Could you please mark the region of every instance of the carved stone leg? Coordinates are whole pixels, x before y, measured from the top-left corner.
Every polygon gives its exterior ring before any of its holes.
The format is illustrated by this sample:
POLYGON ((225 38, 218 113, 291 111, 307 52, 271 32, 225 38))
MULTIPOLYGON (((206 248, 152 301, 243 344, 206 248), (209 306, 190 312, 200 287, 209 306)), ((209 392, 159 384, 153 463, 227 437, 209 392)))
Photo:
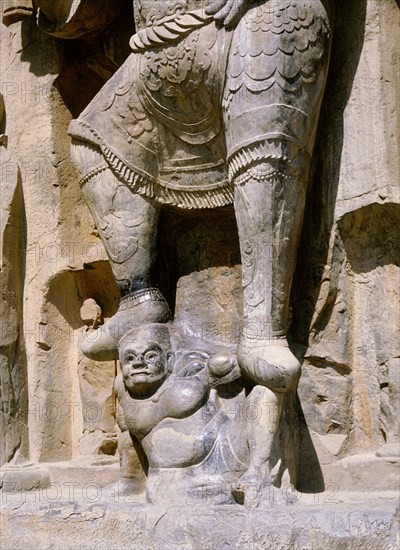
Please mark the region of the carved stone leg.
POLYGON ((270 475, 269 460, 276 431, 278 430, 283 398, 283 393, 273 391, 261 385, 256 385, 246 400, 241 415, 244 420, 242 428, 247 433, 247 442, 250 458, 250 465, 246 473, 241 477, 237 483, 233 484, 232 491, 238 501, 244 502, 245 506, 256 507, 262 501, 268 500, 270 493, 271 479, 270 475))
POLYGON ((301 169, 293 167, 281 160, 271 160, 250 166, 236 181, 235 192, 235 207, 239 233, 242 260, 244 305, 244 325, 238 348, 238 361, 245 375, 257 384, 250 394, 261 409, 262 422, 250 426, 250 468, 243 479, 242 490, 251 483, 261 485, 253 500, 257 505, 257 498, 261 497, 262 486, 269 482, 268 464, 273 438, 279 424, 281 393, 296 385, 300 374, 300 364, 289 348, 286 337, 289 320, 289 297, 303 215, 306 189, 304 174, 308 172, 307 160, 301 162, 301 169))
POLYGON ((110 360, 117 357, 117 344, 120 337, 135 323, 167 322, 170 318, 170 311, 167 303, 157 288, 151 288, 150 271, 156 256, 156 241, 159 211, 157 204, 153 201, 134 193, 113 174, 99 150, 82 142, 73 142, 71 155, 82 177, 83 193, 107 253, 116 282, 121 294, 121 302, 118 312, 106 323, 85 338, 82 344, 82 352, 91 359, 100 360, 110 360))
POLYGON ((118 487, 119 493, 125 495, 134 493, 139 494, 144 493, 146 486, 146 478, 147 472, 146 465, 143 464, 146 459, 144 452, 138 442, 134 441, 129 431, 124 431, 119 435, 118 442, 118 448, 120 456, 120 478, 118 487))

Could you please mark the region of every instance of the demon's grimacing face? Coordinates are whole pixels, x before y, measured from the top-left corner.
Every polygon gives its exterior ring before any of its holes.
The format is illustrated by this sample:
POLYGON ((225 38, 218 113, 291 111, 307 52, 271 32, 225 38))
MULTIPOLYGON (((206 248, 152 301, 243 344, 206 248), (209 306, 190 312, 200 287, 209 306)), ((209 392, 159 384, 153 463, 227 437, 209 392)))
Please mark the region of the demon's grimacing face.
POLYGON ((148 341, 147 342, 132 339, 123 343, 120 348, 121 371, 126 388, 131 391, 140 393, 145 389, 160 385, 165 380, 169 373, 169 368, 171 363, 172 355, 169 351, 165 351, 159 344, 148 341))

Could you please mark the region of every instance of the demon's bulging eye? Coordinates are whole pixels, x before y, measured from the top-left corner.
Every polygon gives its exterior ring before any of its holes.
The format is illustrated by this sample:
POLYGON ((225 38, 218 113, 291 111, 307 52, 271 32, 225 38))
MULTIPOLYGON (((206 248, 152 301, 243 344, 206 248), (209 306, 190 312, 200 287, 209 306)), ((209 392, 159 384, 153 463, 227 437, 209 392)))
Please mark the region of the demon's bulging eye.
POLYGON ((153 362, 158 360, 159 358, 159 353, 155 351, 152 350, 145 353, 144 357, 146 361, 153 362))

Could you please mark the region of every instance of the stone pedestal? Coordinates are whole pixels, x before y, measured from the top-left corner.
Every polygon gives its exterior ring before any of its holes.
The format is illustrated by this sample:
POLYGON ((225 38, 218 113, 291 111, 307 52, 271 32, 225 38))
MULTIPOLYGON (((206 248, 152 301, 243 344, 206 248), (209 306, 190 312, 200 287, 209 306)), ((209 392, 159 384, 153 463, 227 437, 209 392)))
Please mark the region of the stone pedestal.
POLYGON ((51 489, 29 494, 3 495, 1 534, 1 550, 25 550, 28 546, 40 550, 61 548, 65 550, 119 549, 152 550, 220 550, 224 549, 249 550, 320 550, 324 548, 343 550, 395 550, 398 546, 398 513, 396 509, 397 499, 395 493, 371 493, 363 497, 359 494, 339 493, 333 497, 327 494, 319 495, 298 494, 298 501, 284 508, 278 503, 270 502, 255 511, 247 510, 237 505, 210 507, 205 503, 197 507, 166 508, 152 507, 139 502, 131 497, 113 498, 105 505, 100 491, 94 487, 83 487, 75 489, 74 499, 69 487, 63 491, 51 489))

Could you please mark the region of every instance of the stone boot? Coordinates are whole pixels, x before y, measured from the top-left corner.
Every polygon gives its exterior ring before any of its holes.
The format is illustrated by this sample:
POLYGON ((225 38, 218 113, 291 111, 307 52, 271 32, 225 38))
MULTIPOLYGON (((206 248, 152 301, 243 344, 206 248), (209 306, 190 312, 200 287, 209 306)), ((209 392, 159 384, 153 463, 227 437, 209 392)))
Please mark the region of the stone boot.
POLYGON ((118 310, 114 316, 96 330, 89 334, 85 335, 82 341, 81 346, 82 351, 86 357, 94 360, 101 361, 113 360, 118 358, 118 352, 117 348, 119 339, 136 323, 143 324, 168 322, 171 318, 171 311, 165 299, 157 288, 148 288, 137 291, 132 294, 123 297, 118 310))
POLYGON ((291 351, 285 337, 274 338, 270 339, 266 338, 251 336, 244 331, 240 339, 237 352, 237 359, 244 373, 251 379, 257 383, 278 391, 284 391, 296 385, 300 376, 300 363, 291 351))

